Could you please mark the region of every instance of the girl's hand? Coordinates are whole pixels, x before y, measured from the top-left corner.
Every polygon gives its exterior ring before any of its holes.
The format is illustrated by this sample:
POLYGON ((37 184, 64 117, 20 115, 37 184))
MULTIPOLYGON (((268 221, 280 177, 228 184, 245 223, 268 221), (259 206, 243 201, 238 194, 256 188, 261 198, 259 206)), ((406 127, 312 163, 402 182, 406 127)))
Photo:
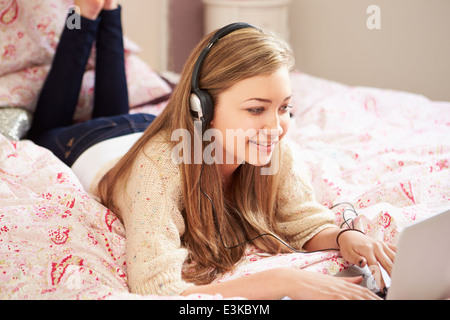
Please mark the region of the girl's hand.
POLYGON ((345 259, 349 262, 361 267, 368 265, 374 275, 375 281, 384 293, 385 288, 385 284, 380 271, 379 265, 384 268, 389 275, 391 275, 396 250, 396 246, 391 245, 371 238, 361 233, 354 231, 350 231, 342 234, 339 238, 340 251, 344 259, 345 259))
POLYGON ((380 298, 374 293, 365 287, 358 285, 362 280, 362 276, 345 278, 331 276, 318 273, 295 269, 288 269, 283 271, 287 277, 285 279, 288 296, 293 299, 302 299, 313 300, 317 299, 322 300, 379 300, 380 298))
POLYGON ((202 286, 196 286, 190 287, 181 294, 188 295, 200 293, 215 295, 220 293, 224 298, 235 297, 242 297, 259 300, 264 299, 276 300, 287 296, 293 300, 332 299, 361 299, 380 300, 378 296, 365 287, 358 285, 362 280, 362 277, 342 278, 294 268, 274 268, 257 273, 234 279, 218 283, 214 283, 202 286))

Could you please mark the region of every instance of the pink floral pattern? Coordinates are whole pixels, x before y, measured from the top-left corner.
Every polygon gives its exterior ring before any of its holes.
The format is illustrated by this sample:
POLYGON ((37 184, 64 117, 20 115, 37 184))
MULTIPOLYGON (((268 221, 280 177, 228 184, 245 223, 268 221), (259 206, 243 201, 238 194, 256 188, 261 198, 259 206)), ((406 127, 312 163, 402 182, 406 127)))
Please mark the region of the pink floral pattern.
POLYGON ((56 244, 59 245, 65 244, 67 241, 69 237, 69 235, 70 229, 66 227, 58 227, 57 230, 53 230, 49 231, 49 236, 51 241, 56 244))
MULTIPOLYGON (((0 299, 150 299, 168 299, 172 297, 136 296, 128 292, 125 259, 125 234, 123 225, 111 211, 104 207, 85 191, 70 169, 62 163, 49 151, 26 140, 17 142, 9 141, 0 134, 0 234, 0 299)), ((191 299, 216 299, 220 297, 204 295, 195 295, 186 298, 191 299)))
MULTIPOLYGON (((399 232, 404 226, 441 211, 450 206, 450 185, 448 161, 450 157, 450 142, 442 138, 450 135, 450 102, 433 102, 423 96, 404 92, 363 87, 352 87, 296 72, 292 75, 294 86, 295 108, 292 129, 289 137, 299 150, 299 158, 307 163, 310 169, 318 200, 327 206, 346 201, 351 202, 359 212, 358 223, 374 237, 392 242, 397 241, 399 232)), ((336 207, 337 222, 341 224, 343 208, 336 207)))
POLYGON ((386 228, 390 226, 392 219, 392 217, 387 213, 382 213, 382 214, 380 218, 379 225, 383 227, 384 228, 386 228))
MULTIPOLYGON (((433 102, 421 96, 379 89, 351 87, 295 72, 292 76, 295 100, 293 123, 287 137, 298 152, 296 156, 309 166, 318 201, 328 206, 346 201, 352 203, 359 215, 353 216, 355 225, 372 237, 395 244, 403 227, 448 208, 450 203, 450 181, 449 177, 450 141, 441 138, 450 134, 450 103, 433 102)), ((114 214, 85 192, 72 172, 48 151, 26 140, 11 142, 0 135, 0 272, 0 299, 180 299, 181 297, 136 296, 128 293, 125 258, 125 236, 124 227, 114 214)), ((225 281, 271 268, 287 266, 333 275, 350 266, 337 252, 297 253, 270 256, 249 245, 245 259, 232 271, 217 281, 225 281)), ((336 224, 342 224, 345 205, 335 207, 336 224)), ((220 296, 192 295, 188 299, 220 299, 220 296)))
POLYGON ((12 0, 4 6, 0 7, 1 11, 0 12, 0 23, 4 25, 9 25, 15 22, 15 21, 18 17, 19 7, 17 1, 18 0, 12 0))

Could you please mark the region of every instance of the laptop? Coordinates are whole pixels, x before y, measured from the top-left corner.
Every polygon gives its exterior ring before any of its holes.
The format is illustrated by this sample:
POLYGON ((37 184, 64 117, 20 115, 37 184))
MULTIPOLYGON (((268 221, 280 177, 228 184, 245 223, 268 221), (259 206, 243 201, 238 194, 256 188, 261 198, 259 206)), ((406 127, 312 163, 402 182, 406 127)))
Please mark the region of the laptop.
POLYGON ((386 296, 382 295, 380 290, 376 284, 375 278, 377 272, 372 273, 369 267, 360 268, 356 266, 349 267, 336 275, 346 277, 363 275, 364 279, 361 284, 384 298, 388 300, 437 300, 450 298, 450 210, 441 213, 420 221, 405 228, 401 233, 397 246, 397 250, 391 278, 382 267, 381 274, 388 290, 386 296))

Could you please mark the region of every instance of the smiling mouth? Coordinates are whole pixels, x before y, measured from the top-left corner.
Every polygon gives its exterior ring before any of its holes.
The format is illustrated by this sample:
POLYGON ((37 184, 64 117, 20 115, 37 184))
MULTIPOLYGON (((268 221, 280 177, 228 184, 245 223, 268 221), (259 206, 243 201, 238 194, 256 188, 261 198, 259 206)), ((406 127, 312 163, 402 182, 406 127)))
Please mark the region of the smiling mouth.
POLYGON ((270 142, 258 142, 250 140, 250 142, 255 144, 261 146, 267 147, 275 145, 277 142, 278 141, 270 142))
POLYGON ((259 142, 251 140, 248 141, 259 149, 257 150, 270 151, 271 151, 279 141, 263 142, 259 142))

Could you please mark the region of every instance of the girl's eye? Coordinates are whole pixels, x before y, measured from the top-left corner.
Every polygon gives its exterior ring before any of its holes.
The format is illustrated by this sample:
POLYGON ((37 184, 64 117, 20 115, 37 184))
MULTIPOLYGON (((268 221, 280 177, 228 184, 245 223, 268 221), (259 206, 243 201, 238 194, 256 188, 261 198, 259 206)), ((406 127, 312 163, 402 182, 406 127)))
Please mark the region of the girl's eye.
POLYGON ((288 112, 292 109, 292 105, 286 105, 281 107, 281 111, 284 113, 288 112))
POLYGON ((260 107, 258 108, 253 108, 247 109, 248 112, 252 114, 261 114, 264 110, 264 108, 260 107))

